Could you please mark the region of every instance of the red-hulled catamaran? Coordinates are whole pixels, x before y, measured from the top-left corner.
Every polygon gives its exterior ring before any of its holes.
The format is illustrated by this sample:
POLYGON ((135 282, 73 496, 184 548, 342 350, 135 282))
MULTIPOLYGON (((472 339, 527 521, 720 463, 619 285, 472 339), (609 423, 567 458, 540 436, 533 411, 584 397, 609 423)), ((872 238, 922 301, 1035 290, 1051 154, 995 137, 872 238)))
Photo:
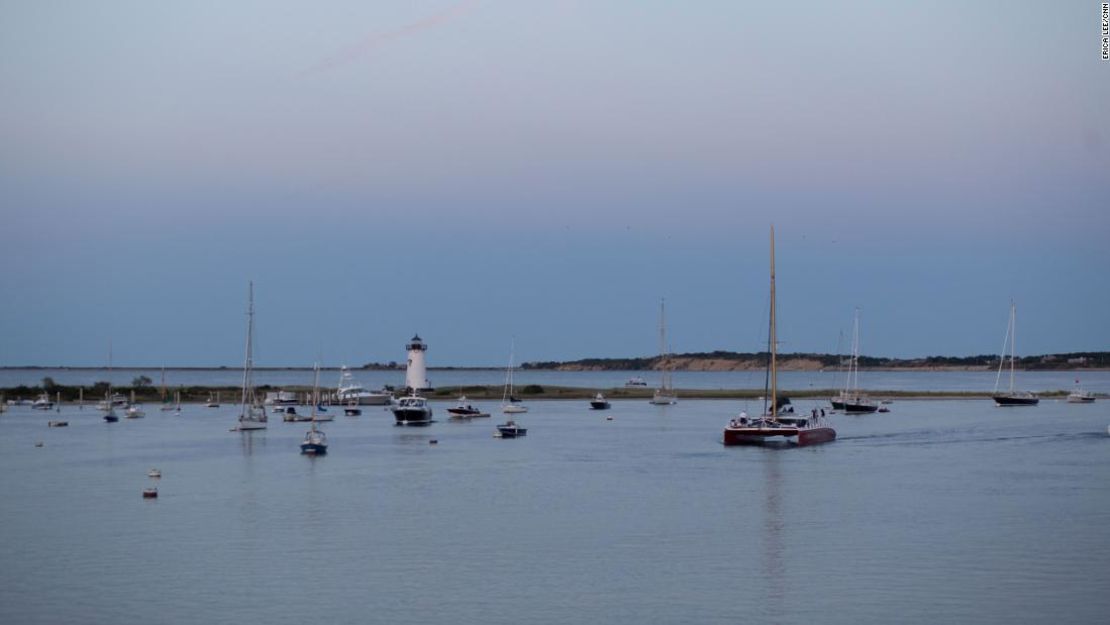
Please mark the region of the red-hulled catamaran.
POLYGON ((742 413, 740 417, 732 419, 724 429, 723 442, 725 446, 773 444, 803 446, 835 441, 836 433, 823 417, 813 413, 801 416, 794 415, 791 408, 786 408, 790 400, 778 396, 777 381, 776 302, 774 235, 773 225, 770 234, 770 314, 768 375, 765 384, 765 398, 770 398, 770 402, 765 399, 763 415, 757 418, 749 418, 742 413))

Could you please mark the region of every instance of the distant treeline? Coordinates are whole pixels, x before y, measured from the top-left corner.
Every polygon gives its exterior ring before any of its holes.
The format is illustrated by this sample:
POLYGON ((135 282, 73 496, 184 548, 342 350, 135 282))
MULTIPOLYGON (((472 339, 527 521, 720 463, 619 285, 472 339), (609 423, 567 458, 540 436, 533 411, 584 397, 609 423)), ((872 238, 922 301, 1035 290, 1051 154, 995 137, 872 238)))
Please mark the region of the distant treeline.
MULTIPOLYGON (((962 357, 946 356, 930 356, 921 358, 905 359, 865 356, 861 355, 858 359, 859 366, 869 368, 963 368, 999 366, 999 355, 979 355, 962 357)), ((522 364, 522 369, 545 370, 570 369, 601 370, 651 370, 659 368, 661 361, 660 356, 633 358, 589 358, 571 361, 549 361, 527 362, 522 364)), ((1017 367, 1028 370, 1053 370, 1091 368, 1110 368, 1110 352, 1075 352, 1056 354, 1018 357, 1015 361, 1017 367)), ((701 360, 733 361, 740 363, 764 363, 770 355, 766 352, 747 353, 723 351, 706 352, 673 354, 669 358, 680 361, 701 360)), ((832 368, 847 364, 849 357, 841 355, 808 353, 787 353, 778 355, 780 359, 788 360, 793 359, 819 362, 824 368, 832 368)))

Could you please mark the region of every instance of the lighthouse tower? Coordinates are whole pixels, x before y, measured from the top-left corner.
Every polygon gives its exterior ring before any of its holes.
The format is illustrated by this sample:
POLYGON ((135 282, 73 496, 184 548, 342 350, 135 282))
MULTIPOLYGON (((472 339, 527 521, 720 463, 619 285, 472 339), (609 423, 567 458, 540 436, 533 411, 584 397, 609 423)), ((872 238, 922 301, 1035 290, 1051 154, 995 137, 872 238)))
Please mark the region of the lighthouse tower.
POLYGON ((425 353, 427 346, 418 335, 415 335, 406 346, 408 356, 406 374, 406 386, 415 391, 425 391, 432 390, 426 376, 425 353))

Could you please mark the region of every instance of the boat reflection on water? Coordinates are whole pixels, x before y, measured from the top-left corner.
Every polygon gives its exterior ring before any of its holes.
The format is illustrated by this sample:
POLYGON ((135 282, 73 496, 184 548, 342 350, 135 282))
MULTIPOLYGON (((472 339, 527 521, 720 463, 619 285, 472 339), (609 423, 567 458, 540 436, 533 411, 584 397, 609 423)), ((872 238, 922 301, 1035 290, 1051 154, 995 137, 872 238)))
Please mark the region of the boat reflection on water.
POLYGON ((762 482, 765 492, 763 546, 763 554, 760 570, 767 586, 761 594, 766 600, 763 607, 766 615, 770 616, 782 614, 786 607, 787 572, 784 557, 784 542, 783 532, 786 525, 782 510, 782 498, 781 455, 777 453, 764 453, 763 458, 764 478, 762 482))

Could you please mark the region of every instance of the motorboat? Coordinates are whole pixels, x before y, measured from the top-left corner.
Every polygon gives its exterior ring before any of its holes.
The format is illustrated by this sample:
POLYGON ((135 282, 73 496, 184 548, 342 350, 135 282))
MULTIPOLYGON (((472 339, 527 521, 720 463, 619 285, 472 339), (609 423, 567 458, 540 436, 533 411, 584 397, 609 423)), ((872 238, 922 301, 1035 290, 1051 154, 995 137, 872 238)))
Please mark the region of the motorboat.
POLYGON ((1067 397, 1067 403, 1093 403, 1096 399, 1093 392, 1084 390, 1079 387, 1079 381, 1077 378, 1076 383, 1076 387, 1067 397))
POLYGON ((643 378, 639 377, 631 377, 626 381, 625 386, 628 387, 647 387, 647 382, 643 378))
POLYGON ((336 393, 337 403, 348 405, 352 404, 359 405, 390 405, 393 396, 388 390, 370 391, 355 381, 347 366, 342 366, 340 378, 336 393))
POLYGON ((32 409, 41 410, 50 410, 54 408, 54 401, 49 396, 49 394, 44 392, 32 402, 31 407, 32 409))
POLYGON ((296 393, 288 391, 280 390, 278 391, 270 391, 266 392, 263 402, 264 405, 277 407, 295 405, 299 402, 296 393))
POLYGON ((428 404, 426 398, 414 394, 398 399, 391 409, 394 416, 396 425, 402 425, 423 426, 432 423, 432 409, 428 404))
POLYGON ((460 396, 456 407, 446 409, 453 419, 464 419, 486 417, 491 415, 484 412, 470 404, 465 396, 460 396))
POLYGON ((590 405, 591 409, 598 410, 605 410, 610 408, 610 402, 606 399, 602 393, 597 393, 594 398, 590 401, 590 405))
POLYGON ((126 418, 132 419, 145 417, 145 412, 141 404, 132 404, 126 409, 125 414, 126 418))
POLYGON ((110 408, 126 408, 129 404, 129 400, 127 396, 118 393, 116 394, 111 394, 109 399, 101 400, 97 405, 97 410, 106 411, 110 408))
POLYGON ((307 422, 313 420, 310 416, 298 414, 295 406, 289 405, 282 408, 282 418, 284 422, 307 422))
POLYGON ((501 438, 513 438, 522 437, 527 434, 527 428, 522 427, 513 420, 509 419, 503 424, 498 425, 497 428, 499 434, 501 438))

